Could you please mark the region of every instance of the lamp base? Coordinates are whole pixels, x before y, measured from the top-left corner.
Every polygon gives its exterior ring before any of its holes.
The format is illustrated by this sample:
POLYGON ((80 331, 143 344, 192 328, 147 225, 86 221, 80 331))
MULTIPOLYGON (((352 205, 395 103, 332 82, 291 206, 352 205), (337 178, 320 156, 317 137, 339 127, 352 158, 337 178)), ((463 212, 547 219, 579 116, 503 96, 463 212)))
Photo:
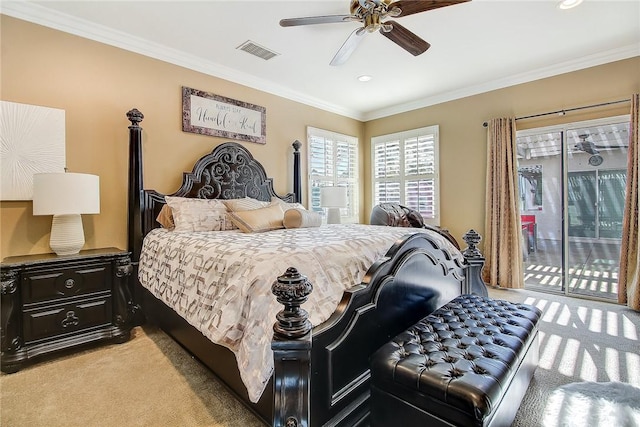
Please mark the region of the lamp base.
POLYGON ((69 214, 67 215, 55 215, 53 216, 50 240, 50 248, 58 255, 74 255, 79 253, 85 242, 82 221, 80 214, 69 214))
POLYGON ((340 224, 341 222, 340 208, 327 208, 327 224, 340 224))

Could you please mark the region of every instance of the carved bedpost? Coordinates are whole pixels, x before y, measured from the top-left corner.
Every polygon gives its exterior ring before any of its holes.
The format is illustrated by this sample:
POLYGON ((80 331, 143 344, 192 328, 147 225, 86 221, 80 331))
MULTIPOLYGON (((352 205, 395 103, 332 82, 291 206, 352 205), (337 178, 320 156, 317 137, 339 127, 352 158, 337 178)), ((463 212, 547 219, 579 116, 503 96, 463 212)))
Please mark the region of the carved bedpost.
MULTIPOLYGON (((128 250, 131 254, 131 263, 133 267, 133 273, 128 276, 129 295, 133 296, 131 307, 133 314, 142 313, 137 304, 141 299, 137 291, 137 285, 138 266, 141 250, 143 237, 142 232, 142 217, 144 209, 144 200, 142 196, 143 184, 142 141, 142 128, 138 125, 144 118, 143 114, 135 108, 126 113, 128 120, 132 123, 129 127, 129 155, 128 222, 128 250)), ((143 319, 133 319, 133 326, 143 323, 143 319)))
POLYGON ((131 253, 134 264, 137 265, 140 256, 142 241, 142 220, 143 200, 142 196, 143 184, 142 143, 142 128, 138 125, 144 118, 143 114, 135 108, 127 112, 127 117, 131 124, 128 128, 129 130, 129 196, 128 223, 128 249, 131 253))
POLYGON ((301 183, 301 174, 300 157, 300 153, 301 141, 295 140, 292 145, 294 149, 294 170, 293 191, 295 195, 295 203, 301 203, 302 196, 301 183))
POLYGON ((311 374, 310 363, 312 341, 311 336, 312 326, 308 319, 308 313, 300 307, 307 299, 312 290, 312 284, 294 268, 290 267, 283 275, 278 277, 272 286, 272 292, 280 303, 284 305, 284 309, 278 313, 273 327, 274 333, 272 344, 272 348, 274 355, 274 400, 273 427, 309 427, 310 378, 311 374))
POLYGON ((467 264, 466 279, 465 284, 466 288, 465 293, 472 293, 485 296, 488 296, 486 285, 482 279, 481 273, 484 266, 485 259, 477 248, 477 244, 481 241, 481 237, 475 230, 471 229, 462 237, 468 246, 462 253, 467 264))

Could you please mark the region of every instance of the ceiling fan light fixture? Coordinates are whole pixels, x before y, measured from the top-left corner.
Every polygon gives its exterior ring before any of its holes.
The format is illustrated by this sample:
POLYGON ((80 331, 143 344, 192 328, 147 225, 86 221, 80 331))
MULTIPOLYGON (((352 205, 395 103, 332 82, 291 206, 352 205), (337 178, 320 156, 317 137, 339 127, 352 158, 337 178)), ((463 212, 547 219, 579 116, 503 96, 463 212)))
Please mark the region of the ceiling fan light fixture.
POLYGON ((579 5, 584 1, 582 0, 561 0, 558 4, 558 8, 564 10, 570 9, 575 7, 579 5))

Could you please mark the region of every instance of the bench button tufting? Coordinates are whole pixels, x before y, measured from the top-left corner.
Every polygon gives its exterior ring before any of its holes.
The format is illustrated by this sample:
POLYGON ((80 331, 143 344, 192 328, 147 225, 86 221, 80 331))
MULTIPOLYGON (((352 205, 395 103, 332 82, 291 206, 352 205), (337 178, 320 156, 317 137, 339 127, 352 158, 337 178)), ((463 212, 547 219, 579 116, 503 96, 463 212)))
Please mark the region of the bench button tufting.
POLYGON ((458 378, 463 376, 464 374, 464 372, 459 369, 455 368, 449 370, 448 375, 449 373, 449 377, 454 378, 458 378))
POLYGON ((476 365, 475 364, 473 368, 472 368, 474 373, 481 375, 484 375, 488 373, 488 371, 483 368, 476 365))

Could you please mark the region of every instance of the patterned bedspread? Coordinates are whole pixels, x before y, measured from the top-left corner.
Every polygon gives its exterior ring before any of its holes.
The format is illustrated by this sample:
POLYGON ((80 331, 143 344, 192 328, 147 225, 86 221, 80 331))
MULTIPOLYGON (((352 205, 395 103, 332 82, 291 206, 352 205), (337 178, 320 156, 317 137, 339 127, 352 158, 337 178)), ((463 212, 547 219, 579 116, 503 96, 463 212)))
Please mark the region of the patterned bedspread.
MULTIPOLYGON (((328 319, 335 309, 345 289, 360 283, 367 269, 401 237, 408 234, 427 230, 352 224, 338 224, 313 228, 284 229, 261 233, 242 233, 238 231, 194 232, 173 232, 162 229, 155 229, 145 237, 139 267, 139 279, 142 284, 215 343, 226 346, 235 354, 241 376, 252 402, 257 402, 273 371, 273 357, 271 349, 272 329, 276 313, 282 309, 271 292, 271 284, 290 267, 295 267, 311 281, 314 289, 304 307, 309 312, 311 324, 317 325, 328 319)), ((444 237, 432 232, 452 254, 457 251, 444 237)))

